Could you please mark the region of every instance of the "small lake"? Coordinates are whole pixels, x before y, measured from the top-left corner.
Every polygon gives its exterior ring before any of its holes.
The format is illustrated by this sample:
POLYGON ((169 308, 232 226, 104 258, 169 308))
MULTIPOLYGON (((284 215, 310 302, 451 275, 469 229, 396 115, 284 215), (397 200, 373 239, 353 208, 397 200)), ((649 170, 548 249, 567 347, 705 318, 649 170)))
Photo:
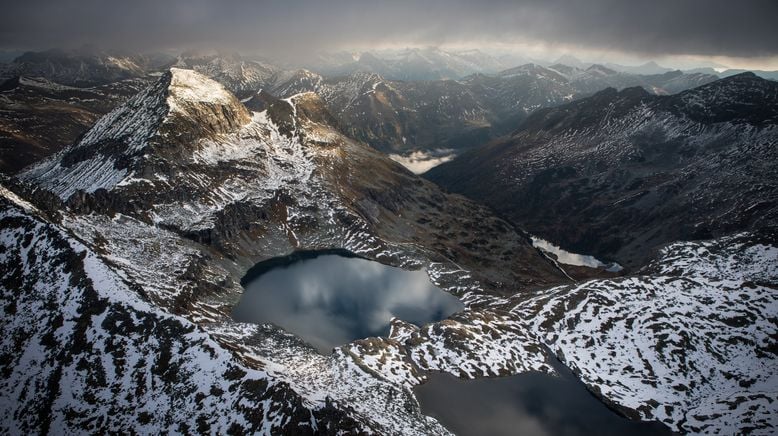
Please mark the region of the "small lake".
POLYGON ((249 271, 242 281, 245 291, 232 315, 237 322, 273 323, 300 337, 326 355, 334 348, 360 338, 389 335, 389 321, 394 317, 419 325, 440 320, 465 308, 458 299, 433 285, 424 270, 409 271, 356 257, 348 251, 296 252, 289 256, 271 259, 258 264, 249 271))
POLYGON ((662 424, 632 421, 618 415, 595 397, 565 368, 560 363, 556 369, 563 375, 558 377, 540 373, 528 373, 505 377, 464 380, 442 373, 432 373, 428 382, 413 389, 423 413, 436 419, 448 429, 459 436, 492 436, 515 435, 539 436, 614 435, 671 435, 669 429, 662 424))

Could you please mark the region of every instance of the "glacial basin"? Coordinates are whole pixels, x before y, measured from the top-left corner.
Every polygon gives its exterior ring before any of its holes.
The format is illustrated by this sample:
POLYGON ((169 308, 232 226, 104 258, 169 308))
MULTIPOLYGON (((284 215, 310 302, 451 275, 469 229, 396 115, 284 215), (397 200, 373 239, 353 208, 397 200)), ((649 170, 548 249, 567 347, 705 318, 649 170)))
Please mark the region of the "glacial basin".
POLYGON ((388 335, 390 319, 394 317, 419 325, 440 320, 465 308, 456 297, 443 291, 432 284, 425 270, 409 271, 361 258, 342 250, 302 251, 259 263, 249 271, 242 281, 245 290, 232 315, 236 321, 261 324, 272 323, 298 336, 325 354, 330 354, 333 348, 361 338, 388 335))

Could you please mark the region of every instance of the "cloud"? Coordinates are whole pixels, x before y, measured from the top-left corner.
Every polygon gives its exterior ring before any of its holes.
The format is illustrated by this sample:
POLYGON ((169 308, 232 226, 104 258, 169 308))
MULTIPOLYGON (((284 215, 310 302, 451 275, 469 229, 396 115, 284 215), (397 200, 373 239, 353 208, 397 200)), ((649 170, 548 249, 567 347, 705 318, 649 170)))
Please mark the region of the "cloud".
POLYGON ((553 0, 496 1, 430 0, 425 1, 315 0, 300 1, 188 0, 113 2, 97 0, 27 0, 5 2, 0 20, 0 45, 9 48, 47 47, 88 43, 151 49, 211 44, 269 53, 305 53, 365 44, 452 44, 476 41, 486 43, 524 41, 653 55, 692 55, 749 57, 778 55, 778 32, 773 22, 778 13, 778 2, 770 0, 666 0, 644 1, 602 0, 571 1, 553 0))

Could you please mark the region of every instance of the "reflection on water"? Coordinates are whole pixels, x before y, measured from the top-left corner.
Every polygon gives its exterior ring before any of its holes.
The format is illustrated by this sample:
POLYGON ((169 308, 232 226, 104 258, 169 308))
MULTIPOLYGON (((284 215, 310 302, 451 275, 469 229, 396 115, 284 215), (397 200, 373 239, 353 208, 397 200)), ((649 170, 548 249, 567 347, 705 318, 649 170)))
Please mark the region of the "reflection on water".
POLYGON ((233 312, 233 319, 243 322, 276 324, 301 337, 324 353, 328 353, 335 347, 360 338, 388 335, 390 318, 395 317, 418 325, 442 319, 464 308, 458 299, 434 286, 424 271, 408 271, 359 258, 325 253, 303 252, 284 258, 279 258, 259 264, 244 279, 245 293, 233 312))
POLYGON ((577 380, 567 370, 556 368, 565 374, 561 377, 537 373, 530 373, 513 376, 472 380, 462 380, 446 374, 432 374, 428 382, 414 389, 423 413, 434 417, 451 431, 460 436, 477 435, 499 436, 504 435, 569 435, 658 435, 671 434, 662 424, 631 421, 616 414, 597 399, 577 380))

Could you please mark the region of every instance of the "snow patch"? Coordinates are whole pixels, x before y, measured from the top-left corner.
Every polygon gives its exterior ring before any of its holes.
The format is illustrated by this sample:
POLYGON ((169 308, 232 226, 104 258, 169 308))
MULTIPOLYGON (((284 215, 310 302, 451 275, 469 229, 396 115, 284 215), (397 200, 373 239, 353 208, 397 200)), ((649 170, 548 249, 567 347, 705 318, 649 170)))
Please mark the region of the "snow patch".
POLYGON ((590 268, 603 268, 610 272, 620 272, 623 268, 617 263, 606 264, 590 255, 585 255, 569 252, 550 242, 542 239, 535 236, 531 236, 533 246, 556 256, 556 260, 560 263, 568 265, 589 267, 590 268))
POLYGON ((441 164, 452 160, 456 155, 450 150, 439 150, 433 153, 422 151, 415 151, 409 154, 404 155, 394 154, 390 154, 389 157, 393 160, 401 164, 415 174, 421 174, 441 164))

